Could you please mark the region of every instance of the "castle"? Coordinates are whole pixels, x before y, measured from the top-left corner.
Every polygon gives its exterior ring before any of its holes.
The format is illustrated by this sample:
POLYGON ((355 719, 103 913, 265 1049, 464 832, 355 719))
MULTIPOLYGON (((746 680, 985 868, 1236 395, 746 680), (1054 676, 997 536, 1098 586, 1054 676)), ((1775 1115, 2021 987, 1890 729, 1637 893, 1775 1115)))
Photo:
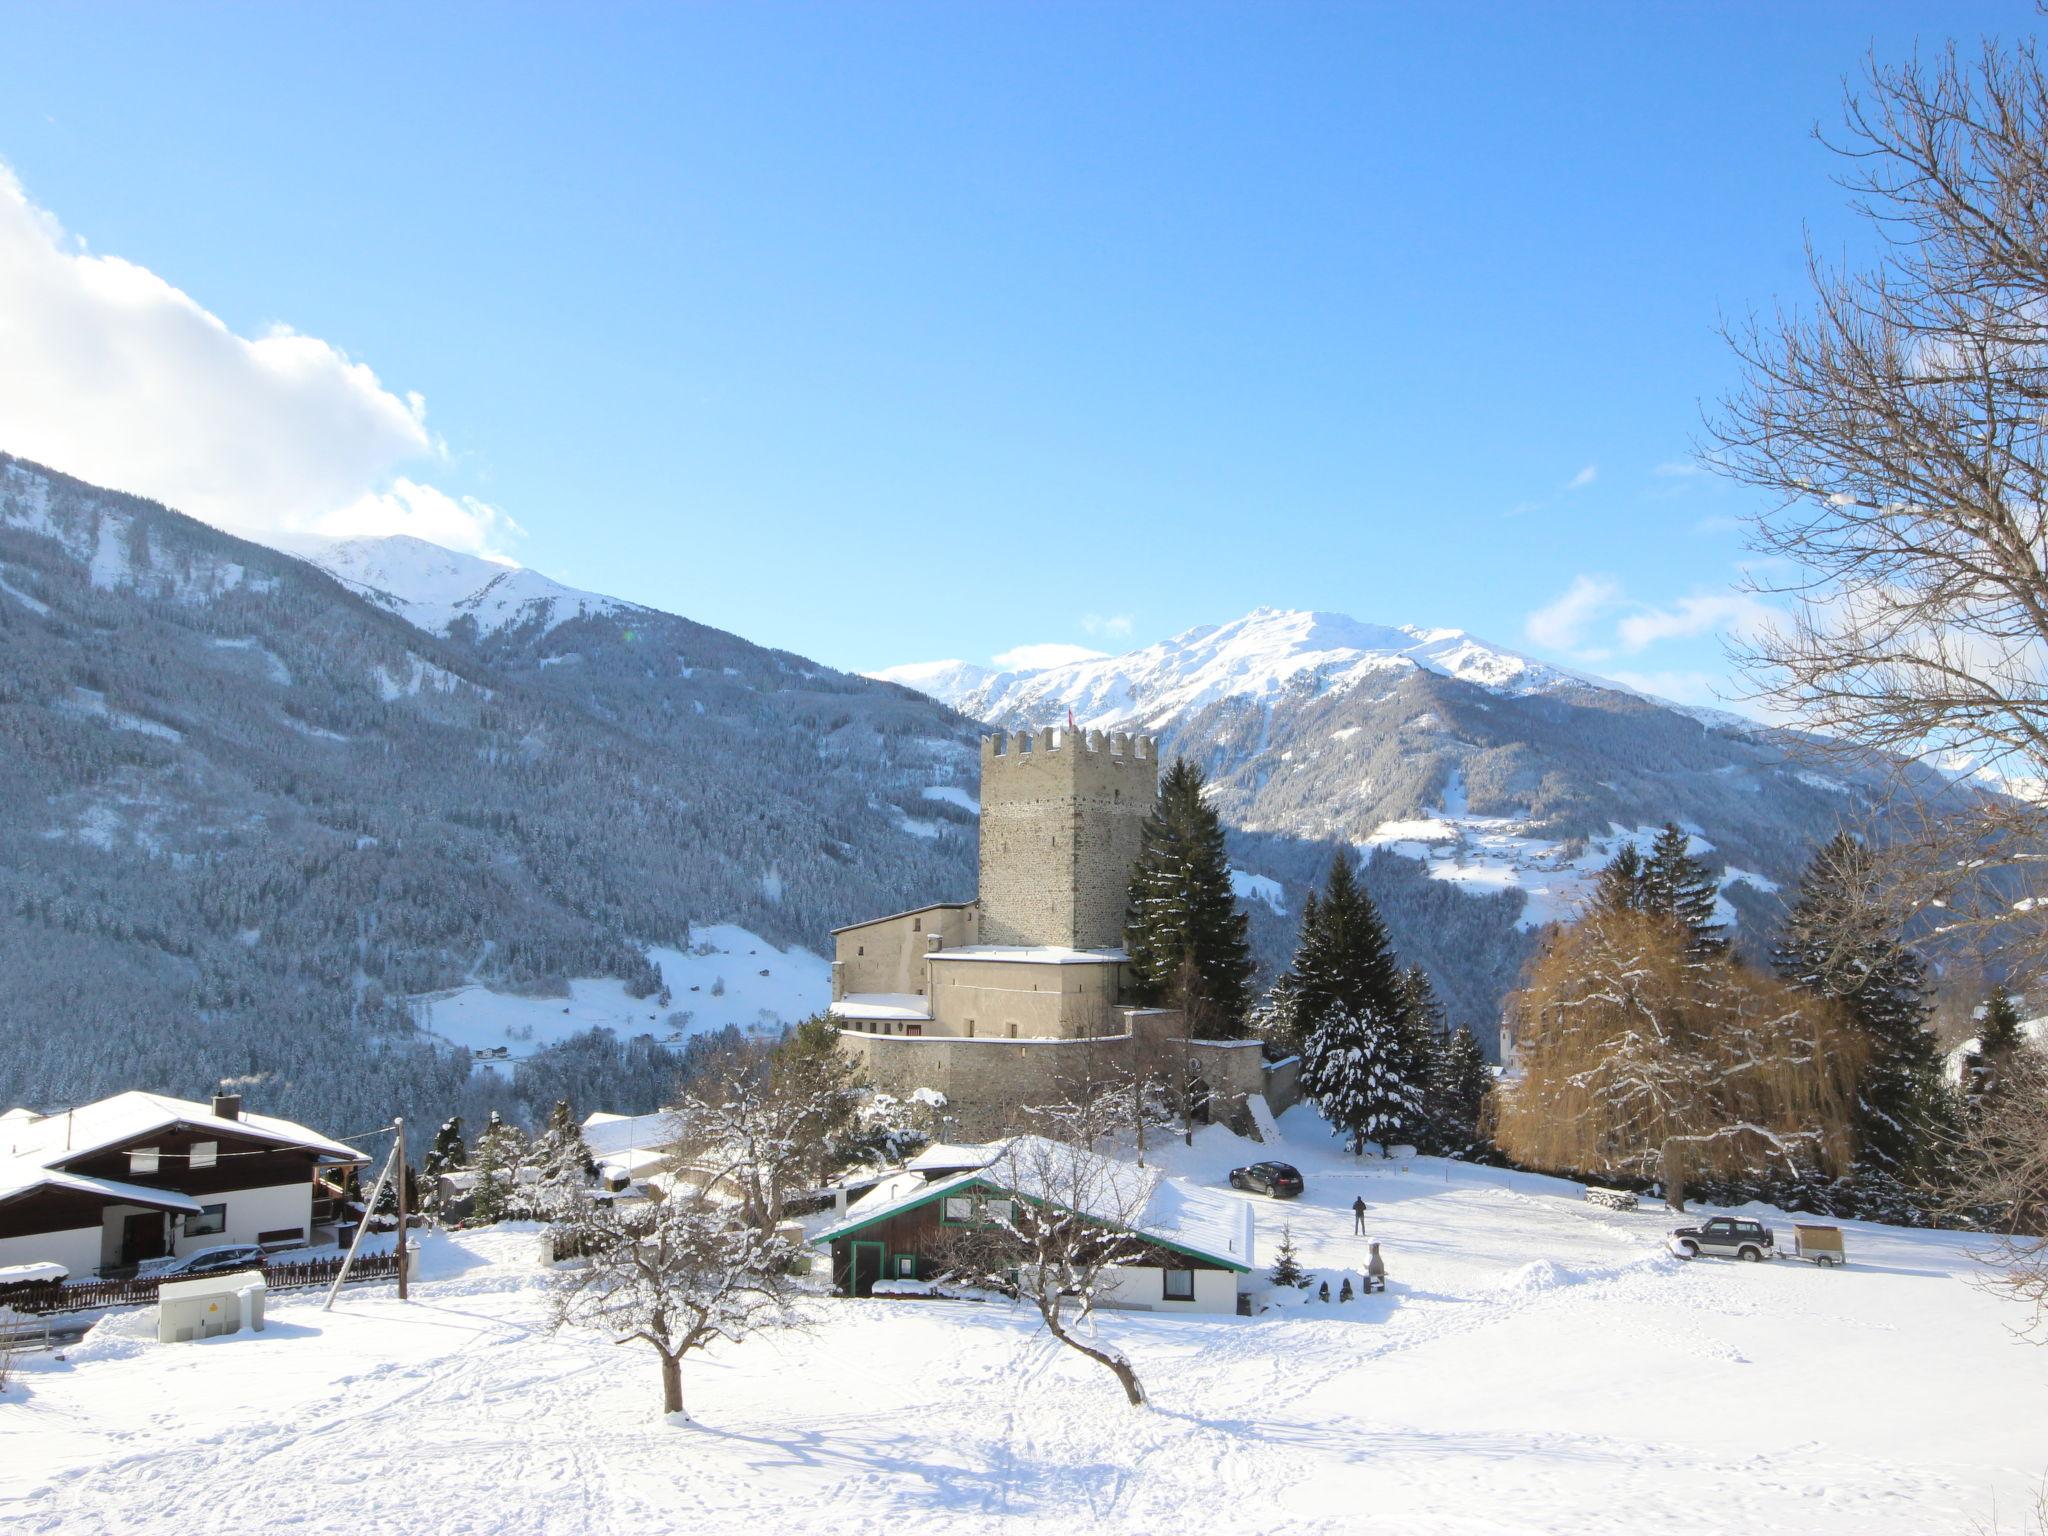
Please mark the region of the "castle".
POLYGON ((1169 1040, 1196 1060, 1204 1091, 1223 1113, 1241 1113, 1250 1094, 1277 1091, 1291 1101, 1291 1084, 1272 1083, 1257 1041, 1184 1041, 1177 1012, 1131 1005, 1122 943, 1129 881, 1158 792, 1157 743, 1150 737, 1046 730, 982 738, 979 892, 974 902, 933 904, 835 930, 831 1012, 843 1045, 879 1088, 903 1096, 924 1088, 945 1095, 951 1134, 976 1137, 1016 1128, 1020 1112, 1070 1096, 1083 1083, 1135 1066, 1142 1042, 1169 1040))

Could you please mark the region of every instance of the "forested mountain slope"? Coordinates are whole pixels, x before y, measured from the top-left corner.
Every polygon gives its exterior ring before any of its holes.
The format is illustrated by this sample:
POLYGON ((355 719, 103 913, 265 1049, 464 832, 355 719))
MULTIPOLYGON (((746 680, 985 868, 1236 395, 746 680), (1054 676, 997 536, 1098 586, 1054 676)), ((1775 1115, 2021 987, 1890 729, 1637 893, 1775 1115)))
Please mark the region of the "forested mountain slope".
MULTIPOLYGON (((822 948, 828 928, 852 915, 972 891, 973 818, 924 788, 975 782, 975 727, 937 703, 669 616, 615 602, 518 604, 488 629, 470 612, 431 633, 304 561, 230 536, 159 506, 0 455, 0 977, 0 1103, 59 1104, 134 1085, 197 1094, 221 1077, 253 1076, 252 1103, 278 1113, 373 1124, 398 1107, 439 1114, 462 1099, 469 1062, 414 1035, 403 997, 472 980, 546 991, 573 977, 615 976, 658 996, 644 945, 685 945, 691 920, 736 923, 774 941, 822 948)), ((659 1071, 643 1047, 619 1048, 621 1073, 659 1071)), ((605 1080, 602 1052, 578 1057, 579 1082, 605 1080)))

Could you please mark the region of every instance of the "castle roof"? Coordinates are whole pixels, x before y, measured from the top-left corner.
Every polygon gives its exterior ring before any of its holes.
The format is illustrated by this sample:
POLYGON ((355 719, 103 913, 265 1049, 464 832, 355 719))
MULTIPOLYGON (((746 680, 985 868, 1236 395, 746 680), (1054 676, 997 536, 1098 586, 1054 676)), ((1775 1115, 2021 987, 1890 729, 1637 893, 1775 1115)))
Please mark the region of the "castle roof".
POLYGON ((853 1019, 905 1021, 930 1021, 928 999, 914 994, 886 993, 853 993, 832 1002, 828 1009, 832 1016, 853 1019))
POLYGON ((842 933, 909 916, 940 910, 959 910, 977 905, 974 901, 956 902, 935 902, 837 927, 829 931, 834 934, 842 933))

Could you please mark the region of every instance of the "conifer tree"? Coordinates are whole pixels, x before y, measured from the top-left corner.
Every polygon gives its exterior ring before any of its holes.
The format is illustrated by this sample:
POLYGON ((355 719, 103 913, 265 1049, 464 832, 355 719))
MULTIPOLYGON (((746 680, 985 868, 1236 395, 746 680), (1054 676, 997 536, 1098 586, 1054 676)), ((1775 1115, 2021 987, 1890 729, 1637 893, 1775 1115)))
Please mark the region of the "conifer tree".
POLYGON ((1276 1261, 1270 1276, 1272 1283, 1277 1286, 1298 1287, 1306 1283, 1306 1276, 1298 1261, 1297 1251, 1291 1239, 1291 1227, 1283 1227, 1283 1236, 1277 1250, 1276 1261))
POLYGON ((1995 987, 1984 1005, 1975 1048, 1966 1062, 1964 1074, 1966 1097, 1974 1112, 1987 1097, 1998 1091, 2016 1054, 2024 1044, 2019 1013, 2004 984, 1995 987))
POLYGON ((1192 1019, 1199 1011, 1206 1019, 1205 1028, 1224 1038, 1241 1036, 1245 1029, 1253 967, 1248 940, 1248 919, 1238 906, 1232 887, 1221 819, 1204 796, 1204 773, 1184 758, 1177 758, 1163 776, 1158 802, 1143 826, 1140 856, 1131 874, 1125 938, 1135 996, 1146 1004, 1182 1007, 1192 1019), (1196 999, 1185 996, 1191 974, 1200 993, 1196 999))
POLYGON ((1470 1156, 1490 1146, 1485 1130, 1488 1105, 1496 1084, 1492 1069, 1470 1028, 1462 1025, 1443 1039, 1432 1060, 1427 1099, 1427 1117, 1438 1151, 1454 1157, 1470 1156))
POLYGON ((1644 860, 1632 842, 1623 845, 1598 874, 1589 902, 1591 910, 1609 912, 1643 911, 1646 904, 1646 880, 1644 860))
POLYGON ((518 1195, 517 1179, 522 1160, 522 1141, 517 1130, 504 1122, 494 1109, 485 1129, 478 1137, 471 1166, 476 1178, 473 1194, 471 1219, 478 1224, 491 1224, 507 1218, 518 1195))
POLYGON ((1836 1001, 1861 1047, 1853 1115, 1856 1149, 1853 1176, 1862 1189, 1858 1202, 1874 1215, 1909 1216, 1907 1190, 1926 1189, 1939 1181, 1940 1149, 1954 1140, 1954 1105, 1942 1076, 1939 1048, 1929 1028, 1923 963, 1904 943, 1885 904, 1877 900, 1874 855, 1854 839, 1841 833, 1822 846, 1811 860, 1773 948, 1773 965, 1781 979, 1803 991, 1836 1001))
POLYGON ((547 1220, 561 1220, 577 1213, 596 1173, 596 1166, 567 1099, 557 1101, 532 1149, 531 1160, 537 1175, 533 1193, 537 1216, 547 1220))
POLYGON ((1426 1059, 1418 1054, 1410 1024, 1410 1004, 1383 924, 1369 896, 1356 884, 1348 854, 1337 855, 1319 900, 1305 906, 1300 940, 1288 983, 1296 999, 1302 1041, 1299 1086, 1333 1126, 1345 1132, 1354 1153, 1361 1154, 1367 1141, 1377 1141, 1386 1156, 1397 1141, 1421 1134, 1426 1059))
POLYGON ((1696 960, 1725 953, 1728 943, 1715 914, 1719 887, 1705 865, 1689 853, 1690 836, 1675 824, 1667 823, 1654 841, 1649 858, 1642 865, 1642 910, 1680 925, 1688 934, 1688 953, 1696 960))
POLYGON ((422 1204, 418 1207, 424 1215, 437 1216, 442 1206, 440 1176, 468 1166, 469 1154, 464 1140, 461 1117, 456 1116, 443 1123, 422 1162, 420 1173, 422 1204))

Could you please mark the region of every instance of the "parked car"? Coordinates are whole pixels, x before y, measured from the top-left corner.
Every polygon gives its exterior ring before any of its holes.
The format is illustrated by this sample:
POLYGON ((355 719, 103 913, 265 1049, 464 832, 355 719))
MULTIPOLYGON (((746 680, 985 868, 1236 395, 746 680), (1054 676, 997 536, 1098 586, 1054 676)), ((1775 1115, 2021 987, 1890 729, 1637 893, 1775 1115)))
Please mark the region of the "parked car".
POLYGON ((250 1244, 231 1244, 213 1247, 162 1263, 145 1263, 138 1272, 138 1277, 162 1280, 181 1279, 233 1270, 262 1267, 266 1256, 261 1246, 250 1244))
POLYGON ((1675 1255, 1688 1260, 1702 1255, 1727 1256, 1753 1262, 1772 1256, 1775 1241, 1772 1229, 1754 1220, 1741 1218, 1715 1217, 1699 1226, 1687 1226, 1674 1229, 1669 1235, 1669 1243, 1675 1255))
POLYGON ((1276 1198, 1292 1198, 1303 1194, 1304 1184, 1301 1174, 1292 1165, 1271 1161, 1257 1163, 1232 1170, 1228 1176, 1232 1188, 1257 1192, 1276 1198))

